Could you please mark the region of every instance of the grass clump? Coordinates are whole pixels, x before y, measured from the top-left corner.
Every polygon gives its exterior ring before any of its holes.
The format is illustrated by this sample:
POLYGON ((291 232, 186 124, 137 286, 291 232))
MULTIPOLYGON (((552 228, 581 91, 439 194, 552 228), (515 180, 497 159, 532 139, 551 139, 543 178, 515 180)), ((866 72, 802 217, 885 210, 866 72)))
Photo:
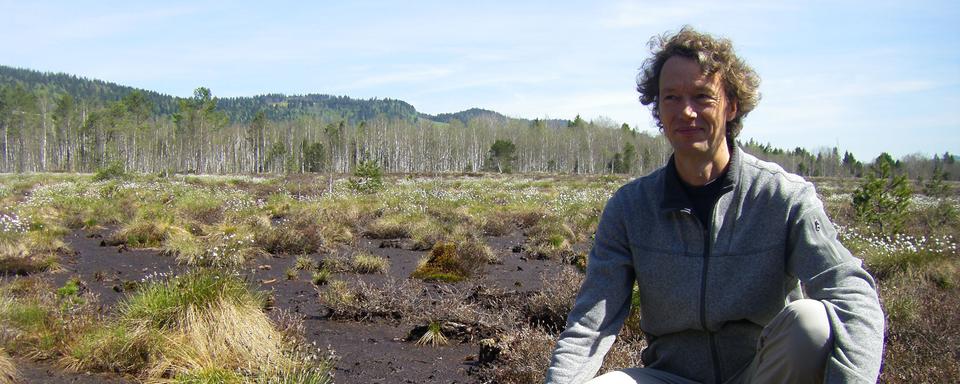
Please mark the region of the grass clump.
POLYGON ((30 274, 46 270, 55 265, 58 259, 54 254, 31 252, 27 245, 22 243, 14 243, 0 242, 0 273, 5 273, 23 275, 30 274))
POLYGON ((434 321, 429 323, 429 324, 423 332, 422 336, 417 339, 416 344, 422 346, 440 346, 448 344, 448 338, 443 334, 441 322, 434 321))
POLYGON ((324 268, 320 268, 312 272, 311 277, 311 281, 314 285, 321 286, 328 284, 330 281, 331 273, 328 269, 324 268))
POLYGON ((297 270, 312 270, 317 268, 317 263, 310 257, 305 255, 301 255, 296 258, 293 268, 297 270))
POLYGON ((471 268, 457 253, 457 244, 450 242, 436 243, 427 257, 422 260, 412 275, 412 277, 430 281, 457 282, 465 279, 471 274, 471 268))
POLYGON ((368 224, 364 231, 364 235, 370 238, 377 239, 394 239, 410 237, 411 228, 409 218, 398 216, 389 216, 377 219, 368 224))
POLYGON ((532 255, 540 259, 545 259, 567 261, 573 257, 572 245, 576 240, 576 235, 569 227, 558 218, 554 218, 542 220, 536 225, 528 230, 527 234, 531 245, 529 249, 532 255))
POLYGON ((0 348, 0 384, 11 384, 19 382, 19 372, 15 364, 3 348, 0 348))
POLYGON ((510 384, 531 383, 544 382, 546 370, 549 366, 551 353, 555 344, 555 336, 545 332, 537 328, 523 327, 503 336, 501 343, 491 342, 495 346, 489 347, 496 350, 496 363, 485 369, 480 373, 491 382, 510 384))
POLYGON ((155 282, 142 287, 138 294, 132 297, 121 306, 120 312, 124 322, 135 326, 162 330, 179 326, 188 311, 192 308, 211 308, 222 301, 258 307, 262 307, 265 302, 265 295, 253 291, 243 282, 236 278, 216 270, 205 269, 196 271, 167 280, 155 282))
POLYGON ((141 248, 159 248, 167 238, 170 232, 174 230, 170 223, 151 219, 138 219, 121 227, 118 231, 111 236, 108 243, 113 244, 125 244, 132 247, 141 248))
POLYGON ((352 257, 351 264, 352 270, 358 273, 365 274, 381 274, 386 273, 389 269, 389 263, 385 258, 371 254, 367 252, 359 252, 352 257))
POLYGON ((529 324, 543 328, 551 332, 559 333, 564 327, 567 315, 571 309, 583 280, 583 274, 577 271, 572 267, 564 267, 557 276, 541 276, 543 288, 532 295, 526 304, 524 310, 525 315, 529 324))
POLYGON ((65 367, 76 371, 85 370, 105 371, 127 373, 135 373, 140 372, 147 368, 149 363, 159 353, 158 346, 163 341, 160 333, 152 330, 142 329, 133 329, 117 324, 109 324, 92 330, 84 334, 68 348, 66 354, 61 360, 65 367))
POLYGON ((42 281, 31 278, 21 278, 0 287, 0 330, 0 346, 4 345, 20 355, 36 359, 48 359, 62 354, 65 346, 92 326, 94 319, 94 310, 92 301, 79 292, 73 294, 68 284, 62 295, 42 281))
POLYGON ((276 224, 266 225, 260 222, 255 230, 254 239, 257 245, 272 254, 309 254, 321 250, 325 244, 325 230, 324 218, 318 213, 305 209, 301 209, 292 212, 289 216, 276 220, 276 224))
POLYGON ((62 363, 76 370, 106 370, 127 372, 150 381, 193 383, 218 382, 269 382, 278 377, 299 377, 304 370, 314 372, 316 377, 329 377, 332 365, 326 360, 312 361, 300 353, 299 340, 295 340, 276 328, 273 321, 263 312, 264 295, 254 291, 238 277, 214 270, 202 269, 164 280, 148 282, 138 292, 121 303, 117 317, 72 343, 62 363))

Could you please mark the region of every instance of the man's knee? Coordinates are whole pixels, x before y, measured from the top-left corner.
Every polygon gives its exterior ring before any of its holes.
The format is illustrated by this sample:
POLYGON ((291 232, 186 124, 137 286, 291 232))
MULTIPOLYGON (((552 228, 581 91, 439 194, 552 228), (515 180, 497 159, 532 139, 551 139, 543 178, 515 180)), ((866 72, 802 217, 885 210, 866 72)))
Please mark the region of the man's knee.
POLYGON ((794 350, 811 353, 824 351, 832 341, 829 320, 824 304, 815 300, 804 299, 792 302, 785 307, 781 315, 786 317, 783 330, 788 341, 794 350))

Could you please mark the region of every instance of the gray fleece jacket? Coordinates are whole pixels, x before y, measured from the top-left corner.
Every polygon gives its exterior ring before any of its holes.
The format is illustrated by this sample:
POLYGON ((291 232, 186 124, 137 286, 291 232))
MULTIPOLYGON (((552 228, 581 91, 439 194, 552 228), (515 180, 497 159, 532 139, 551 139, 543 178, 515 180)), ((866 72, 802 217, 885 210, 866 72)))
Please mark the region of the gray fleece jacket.
POLYGON ((711 223, 701 223, 694 214, 672 164, 621 187, 608 202, 601 217, 583 285, 556 346, 547 375, 547 383, 582 383, 594 377, 629 312, 633 282, 638 284, 641 307, 641 327, 649 345, 641 354, 645 366, 670 372, 703 383, 722 383, 733 377, 753 359, 762 328, 790 302, 804 297, 821 301, 827 309, 834 342, 825 373, 826 383, 872 383, 877 381, 882 356, 884 319, 872 277, 861 266, 861 262, 842 246, 812 184, 772 163, 764 162, 733 147, 726 188, 710 216, 711 223))

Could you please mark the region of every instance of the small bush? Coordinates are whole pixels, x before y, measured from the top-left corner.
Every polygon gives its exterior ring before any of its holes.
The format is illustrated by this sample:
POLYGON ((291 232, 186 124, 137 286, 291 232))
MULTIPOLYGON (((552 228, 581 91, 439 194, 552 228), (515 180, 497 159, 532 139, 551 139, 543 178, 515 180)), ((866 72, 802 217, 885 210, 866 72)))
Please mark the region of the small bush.
POLYGON ((322 249, 325 243, 324 236, 325 228, 321 223, 323 219, 316 213, 301 210, 291 213, 289 217, 280 220, 278 225, 259 229, 255 235, 255 243, 271 254, 310 254, 322 249))
POLYGON ((317 269, 324 269, 334 273, 346 272, 350 272, 350 261, 346 256, 340 253, 332 253, 321 259, 317 269))
POLYGON ((114 179, 121 179, 127 177, 125 166, 123 162, 119 160, 108 163, 105 167, 98 168, 93 177, 93 181, 102 181, 114 179))
POLYGON ((568 263, 573 256, 572 245, 576 238, 574 232, 564 223, 557 218, 547 220, 543 220, 533 227, 528 232, 528 241, 533 244, 530 247, 531 254, 540 259, 560 260, 568 263))
POLYGON ((292 267, 293 268, 289 268, 285 271, 286 279, 289 280, 295 280, 298 278, 299 274, 299 269, 292 267))
POLYGON ((872 172, 868 174, 864 182, 853 194, 852 204, 860 221, 882 234, 892 234, 900 231, 908 209, 912 192, 905 176, 894 174, 892 158, 884 152, 876 160, 872 172))
POLYGON ((324 303, 333 311, 334 315, 342 316, 347 313, 351 312, 354 307, 356 299, 356 294, 352 291, 347 283, 341 280, 332 280, 327 283, 325 290, 320 292, 320 300, 324 303))
POLYGON ((354 255, 351 263, 353 271, 363 274, 379 273, 380 274, 386 273, 389 269, 389 263, 385 258, 364 252, 361 252, 354 255))
POLYGON ((382 173, 382 169, 376 161, 372 160, 365 160, 357 164, 352 176, 349 180, 349 185, 352 190, 362 193, 374 193, 383 189, 382 173))

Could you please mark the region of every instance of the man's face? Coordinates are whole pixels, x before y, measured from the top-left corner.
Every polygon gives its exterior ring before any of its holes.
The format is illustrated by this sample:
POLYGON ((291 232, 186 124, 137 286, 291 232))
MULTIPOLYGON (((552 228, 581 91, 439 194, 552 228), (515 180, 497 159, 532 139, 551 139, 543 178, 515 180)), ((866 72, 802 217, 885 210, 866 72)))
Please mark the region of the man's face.
POLYGON ((658 102, 659 114, 665 135, 673 147, 676 156, 691 158, 716 158, 718 149, 726 145, 726 123, 736 116, 736 105, 726 97, 719 75, 705 76, 701 73, 701 67, 696 61, 675 55, 666 61, 661 71, 659 82, 659 98, 658 102))

